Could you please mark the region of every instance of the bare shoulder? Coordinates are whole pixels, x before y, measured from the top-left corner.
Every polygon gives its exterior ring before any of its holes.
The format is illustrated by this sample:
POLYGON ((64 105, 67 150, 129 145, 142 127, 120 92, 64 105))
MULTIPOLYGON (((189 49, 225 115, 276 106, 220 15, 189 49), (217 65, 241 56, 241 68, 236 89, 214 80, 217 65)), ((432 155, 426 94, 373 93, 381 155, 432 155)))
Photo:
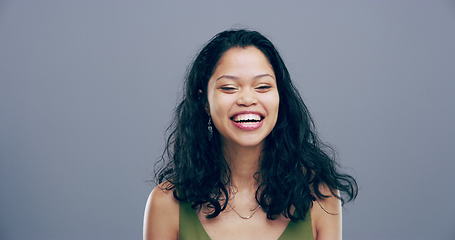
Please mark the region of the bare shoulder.
MULTIPOLYGON (((341 201, 333 195, 331 190, 326 184, 322 184, 319 186, 319 190, 323 195, 330 196, 327 198, 317 198, 317 200, 313 202, 313 206, 311 210, 311 216, 317 237, 315 239, 319 240, 332 239, 341 239, 342 233, 342 214, 341 201)), ((334 193, 339 196, 340 194, 338 190, 334 190, 334 193)))
POLYGON ((157 239, 164 240, 174 240, 178 239, 179 217, 179 205, 177 200, 173 196, 173 190, 165 190, 169 183, 162 183, 154 188, 149 195, 145 207, 143 229, 143 240, 153 240, 157 239))
MULTIPOLYGON (((337 215, 338 212, 341 211, 341 202, 338 198, 334 196, 331 189, 325 184, 321 184, 320 186, 319 184, 319 190, 323 195, 330 196, 327 198, 317 198, 317 196, 314 196, 318 199, 312 203, 317 206, 319 206, 314 210, 320 211, 321 215, 323 213, 326 215, 337 215)), ((334 189, 333 191, 336 195, 340 196, 340 192, 338 190, 334 189)))

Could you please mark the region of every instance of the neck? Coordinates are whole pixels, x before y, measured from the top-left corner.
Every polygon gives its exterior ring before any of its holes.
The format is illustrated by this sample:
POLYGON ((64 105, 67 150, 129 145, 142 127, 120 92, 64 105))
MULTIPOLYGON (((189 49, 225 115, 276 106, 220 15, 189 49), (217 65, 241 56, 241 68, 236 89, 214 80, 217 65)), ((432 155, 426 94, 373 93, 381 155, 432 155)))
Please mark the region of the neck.
POLYGON ((239 192, 245 192, 254 193, 258 186, 258 184, 253 175, 258 171, 259 167, 259 162, 260 156, 262 149, 262 145, 251 147, 246 147, 235 145, 229 144, 225 144, 224 149, 225 155, 231 171, 231 184, 237 187, 239 192))

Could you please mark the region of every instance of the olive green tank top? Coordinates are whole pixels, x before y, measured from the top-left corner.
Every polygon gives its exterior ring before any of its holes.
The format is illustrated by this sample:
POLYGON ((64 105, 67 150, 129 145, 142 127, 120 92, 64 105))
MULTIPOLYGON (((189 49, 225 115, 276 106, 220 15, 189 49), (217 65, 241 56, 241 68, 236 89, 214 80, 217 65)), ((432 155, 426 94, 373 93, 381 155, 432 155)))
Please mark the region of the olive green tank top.
MULTIPOLYGON (((207 233, 204 229, 196 213, 196 211, 191 208, 191 204, 184 202, 180 202, 179 207, 179 240, 211 240, 207 233)), ((305 220, 301 220, 297 222, 290 221, 284 231, 277 240, 313 240, 311 218, 308 210, 306 215, 305 220)))

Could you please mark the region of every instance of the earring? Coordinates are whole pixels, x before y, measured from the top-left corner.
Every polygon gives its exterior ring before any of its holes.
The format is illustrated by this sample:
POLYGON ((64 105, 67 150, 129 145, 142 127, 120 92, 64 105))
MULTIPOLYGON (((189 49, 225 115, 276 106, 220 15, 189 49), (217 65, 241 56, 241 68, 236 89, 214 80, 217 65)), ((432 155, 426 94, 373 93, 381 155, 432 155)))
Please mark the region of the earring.
POLYGON ((209 115, 208 128, 207 126, 208 132, 208 136, 210 142, 211 139, 213 134, 213 130, 211 121, 211 117, 209 115))

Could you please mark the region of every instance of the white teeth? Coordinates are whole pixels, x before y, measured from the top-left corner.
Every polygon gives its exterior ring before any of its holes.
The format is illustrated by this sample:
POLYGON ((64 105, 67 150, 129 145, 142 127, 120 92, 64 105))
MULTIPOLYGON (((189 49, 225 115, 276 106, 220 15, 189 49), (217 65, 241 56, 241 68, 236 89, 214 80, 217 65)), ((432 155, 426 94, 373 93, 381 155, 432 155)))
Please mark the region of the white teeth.
POLYGON ((238 114, 240 115, 236 115, 233 119, 235 121, 243 121, 254 120, 259 121, 261 120, 261 116, 256 114, 238 114))

